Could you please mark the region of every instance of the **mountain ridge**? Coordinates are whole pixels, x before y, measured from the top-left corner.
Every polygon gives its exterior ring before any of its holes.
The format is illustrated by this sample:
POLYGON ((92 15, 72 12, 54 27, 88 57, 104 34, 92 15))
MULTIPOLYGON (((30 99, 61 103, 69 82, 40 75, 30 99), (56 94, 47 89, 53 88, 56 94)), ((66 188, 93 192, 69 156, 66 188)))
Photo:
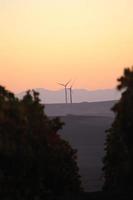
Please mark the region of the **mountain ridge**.
MULTIPOLYGON (((74 103, 89 102, 98 102, 105 101, 118 100, 120 97, 121 93, 114 88, 112 89, 99 89, 95 90, 81 89, 73 89, 73 101, 74 103)), ((58 90, 50 90, 43 88, 35 88, 34 90, 38 92, 39 92, 40 96, 41 102, 45 104, 49 104, 64 103, 65 100, 64 95, 64 89, 58 90)), ((25 95, 26 91, 22 91, 24 92, 17 93, 16 96, 21 99, 24 95, 25 95)), ((68 89, 68 101, 70 98, 70 93, 68 89)))

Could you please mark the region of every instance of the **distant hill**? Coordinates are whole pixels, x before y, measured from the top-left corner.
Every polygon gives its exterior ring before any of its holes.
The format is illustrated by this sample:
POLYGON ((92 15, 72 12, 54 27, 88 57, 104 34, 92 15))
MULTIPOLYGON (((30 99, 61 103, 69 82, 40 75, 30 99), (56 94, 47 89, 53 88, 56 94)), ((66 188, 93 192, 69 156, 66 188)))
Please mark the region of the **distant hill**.
POLYGON ((114 115, 111 109, 116 102, 117 101, 106 101, 104 102, 98 102, 86 103, 88 102, 80 103, 73 103, 72 105, 70 104, 45 104, 45 112, 46 112, 48 116, 63 116, 70 115, 87 116, 100 116, 113 117, 114 115))
MULTIPOLYGON (((97 90, 91 91, 83 89, 74 89, 73 92, 73 101, 74 103, 89 102, 99 102, 103 101, 118 100, 120 97, 120 93, 115 89, 97 90)), ((34 89, 39 92, 42 103, 49 104, 65 103, 64 102, 64 90, 51 91, 46 89, 38 88, 34 89)), ((16 94, 17 97, 22 98, 24 96, 25 92, 20 92, 22 93, 16 94)), ((69 98, 69 90, 68 92, 68 100, 69 98)))

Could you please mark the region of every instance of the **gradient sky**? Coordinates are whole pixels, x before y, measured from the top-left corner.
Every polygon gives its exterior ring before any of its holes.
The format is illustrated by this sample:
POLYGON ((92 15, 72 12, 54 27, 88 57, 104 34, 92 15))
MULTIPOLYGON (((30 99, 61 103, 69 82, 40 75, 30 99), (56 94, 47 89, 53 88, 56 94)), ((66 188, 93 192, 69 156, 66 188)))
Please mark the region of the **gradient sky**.
POLYGON ((124 67, 131 66, 133 62, 133 0, 0 0, 0 83, 12 91, 16 92, 30 88, 46 88, 55 90, 61 88, 55 82, 64 82, 70 79, 76 79, 75 86, 77 88, 100 89, 115 87, 117 78, 121 75, 124 67))

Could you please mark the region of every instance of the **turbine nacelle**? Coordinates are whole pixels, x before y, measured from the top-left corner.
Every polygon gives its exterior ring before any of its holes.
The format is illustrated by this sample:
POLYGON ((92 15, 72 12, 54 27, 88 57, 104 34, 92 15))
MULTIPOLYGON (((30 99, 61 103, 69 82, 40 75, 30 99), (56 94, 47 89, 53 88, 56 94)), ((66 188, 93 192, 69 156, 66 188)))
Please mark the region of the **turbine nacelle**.
POLYGON ((67 87, 67 86, 70 82, 72 80, 69 80, 66 84, 58 83, 57 81, 57 84, 63 86, 63 87, 67 87))

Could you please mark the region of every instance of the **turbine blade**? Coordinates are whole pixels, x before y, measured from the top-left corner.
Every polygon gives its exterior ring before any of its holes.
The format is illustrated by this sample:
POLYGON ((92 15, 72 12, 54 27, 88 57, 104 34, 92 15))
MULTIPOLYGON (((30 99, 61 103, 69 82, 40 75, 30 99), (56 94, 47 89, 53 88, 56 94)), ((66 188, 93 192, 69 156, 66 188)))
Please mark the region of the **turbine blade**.
POLYGON ((71 87, 72 88, 76 81, 76 79, 75 79, 72 84, 71 87))
POLYGON ((58 83, 57 84, 62 86, 65 87, 65 85, 61 83, 56 82, 58 83))
POLYGON ((70 80, 64 85, 66 86, 72 81, 70 80))

